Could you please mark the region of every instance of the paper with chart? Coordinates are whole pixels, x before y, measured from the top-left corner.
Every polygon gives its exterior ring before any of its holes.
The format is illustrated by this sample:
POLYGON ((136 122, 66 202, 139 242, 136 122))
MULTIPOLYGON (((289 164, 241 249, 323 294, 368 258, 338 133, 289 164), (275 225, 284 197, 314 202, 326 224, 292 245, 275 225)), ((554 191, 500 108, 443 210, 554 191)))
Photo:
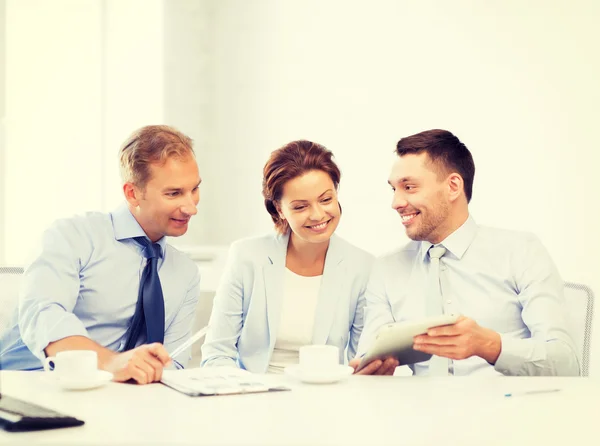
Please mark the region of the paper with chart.
POLYGON ((161 382, 166 385, 176 390, 191 396, 200 396, 225 395, 290 390, 289 388, 277 385, 270 385, 264 375, 255 374, 235 367, 220 366, 216 367, 210 367, 186 369, 182 370, 164 370, 161 382))

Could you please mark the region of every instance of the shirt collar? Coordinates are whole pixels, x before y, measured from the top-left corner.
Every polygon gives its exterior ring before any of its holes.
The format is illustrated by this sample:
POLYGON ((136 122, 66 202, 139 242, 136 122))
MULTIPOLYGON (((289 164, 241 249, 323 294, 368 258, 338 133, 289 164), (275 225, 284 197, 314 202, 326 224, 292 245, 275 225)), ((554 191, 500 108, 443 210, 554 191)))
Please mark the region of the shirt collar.
MULTIPOLYGON (((442 245, 457 258, 461 259, 464 254, 467 250, 474 239, 477 232, 477 224, 470 214, 466 221, 457 229, 437 245, 442 245)), ((423 261, 424 261, 428 251, 432 244, 426 240, 421 243, 421 256, 423 261)))
MULTIPOLYGON (((136 237, 147 237, 144 231, 135 218, 125 203, 122 203, 117 209, 110 213, 115 239, 119 241, 136 237)), ((161 246, 161 250, 164 256, 166 245, 166 239, 164 236, 156 242, 161 246)))

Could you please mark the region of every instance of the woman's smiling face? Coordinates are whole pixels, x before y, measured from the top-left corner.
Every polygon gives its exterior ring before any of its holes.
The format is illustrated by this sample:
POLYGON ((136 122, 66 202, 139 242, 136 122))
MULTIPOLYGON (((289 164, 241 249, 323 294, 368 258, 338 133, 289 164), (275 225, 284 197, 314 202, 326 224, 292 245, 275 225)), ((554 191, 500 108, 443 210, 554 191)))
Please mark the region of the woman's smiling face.
POLYGON ((304 241, 311 243, 319 243, 328 241, 337 227, 340 218, 341 212, 337 197, 337 191, 331 177, 325 172, 321 170, 311 170, 286 182, 283 188, 283 193, 277 207, 281 217, 287 221, 294 235, 304 241))

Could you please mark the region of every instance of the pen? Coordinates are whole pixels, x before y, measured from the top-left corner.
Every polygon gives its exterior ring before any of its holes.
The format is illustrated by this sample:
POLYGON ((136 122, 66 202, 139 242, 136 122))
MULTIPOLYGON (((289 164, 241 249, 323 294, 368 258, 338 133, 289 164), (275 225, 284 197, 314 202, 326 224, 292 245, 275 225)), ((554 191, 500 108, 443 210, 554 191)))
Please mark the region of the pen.
POLYGON ((548 393, 552 393, 560 391, 562 389, 555 388, 553 389, 543 389, 526 391, 520 392, 511 393, 507 393, 503 396, 508 397, 524 395, 537 394, 548 393))
POLYGON ((170 357, 172 358, 178 355, 194 343, 206 335, 208 329, 208 325, 198 331, 185 342, 182 344, 171 353, 170 352, 170 357))

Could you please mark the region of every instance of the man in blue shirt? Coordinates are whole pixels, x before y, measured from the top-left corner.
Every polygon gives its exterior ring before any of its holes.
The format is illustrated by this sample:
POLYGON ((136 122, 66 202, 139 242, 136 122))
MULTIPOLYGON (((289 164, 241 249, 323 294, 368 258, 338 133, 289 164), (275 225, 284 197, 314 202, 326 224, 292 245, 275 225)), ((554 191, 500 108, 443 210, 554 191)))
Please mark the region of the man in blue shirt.
MULTIPOLYGON (((478 226, 469 213, 468 204, 471 198, 475 168, 470 151, 451 133, 444 130, 430 130, 401 139, 397 145, 397 157, 388 181, 394 192, 392 206, 399 214, 408 236, 412 241, 402 248, 377 260, 372 272, 366 294, 365 324, 359 345, 357 358, 363 355, 372 344, 379 328, 385 324, 407 320, 417 320, 431 315, 432 302, 437 305, 438 314, 462 314, 455 324, 435 328, 414 339, 413 349, 434 355, 431 360, 409 366, 415 375, 430 375, 430 366, 435 362, 437 375, 469 375, 477 373, 512 375, 579 375, 579 362, 566 323, 562 281, 547 251, 533 234, 478 226), (432 276, 432 259, 441 255, 437 274, 432 276), (436 286, 438 298, 431 296, 436 286)), ((399 361, 392 358, 374 361, 359 372, 365 374, 392 374, 399 361)), ((356 368, 360 359, 355 359, 350 363, 356 368)))
POLYGON ((190 218, 197 213, 200 177, 190 138, 169 126, 147 126, 136 131, 127 139, 120 151, 120 163, 125 203, 111 213, 91 212, 71 218, 58 220, 44 233, 39 251, 25 271, 18 307, 12 317, 10 327, 0 338, 0 369, 39 370, 45 358, 66 350, 93 350, 97 352, 99 368, 113 373, 116 381, 134 380, 141 384, 159 381, 164 367, 171 365, 185 366, 190 357, 190 349, 173 358, 168 354, 190 337, 195 310, 199 295, 199 269, 189 258, 166 243, 165 236, 181 236, 186 232, 190 218), (163 342, 147 342, 151 332, 148 324, 158 328, 158 338, 163 342))

